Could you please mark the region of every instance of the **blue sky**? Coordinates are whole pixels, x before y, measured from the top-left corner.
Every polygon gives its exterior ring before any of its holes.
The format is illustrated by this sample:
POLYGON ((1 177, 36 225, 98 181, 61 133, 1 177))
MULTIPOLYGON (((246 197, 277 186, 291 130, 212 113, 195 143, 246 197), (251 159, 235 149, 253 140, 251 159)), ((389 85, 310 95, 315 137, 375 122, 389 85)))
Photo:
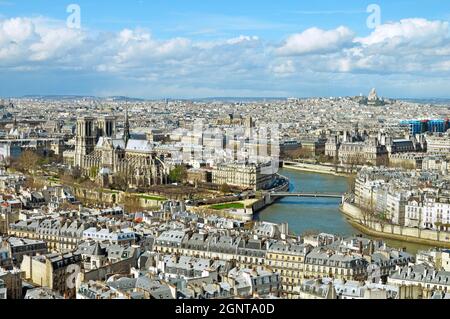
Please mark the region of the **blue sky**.
POLYGON ((18 96, 28 94, 60 94, 123 95, 152 98, 175 97, 238 96, 318 96, 355 95, 368 92, 371 87, 377 87, 382 95, 397 97, 450 97, 448 91, 450 75, 450 39, 448 21, 450 17, 450 2, 434 0, 422 1, 365 1, 359 0, 335 1, 328 0, 320 1, 282 0, 278 1, 134 0, 129 1, 83 0, 76 1, 46 0, 0 0, 0 96, 18 96), (81 30, 66 27, 67 6, 75 2, 81 9, 81 30), (367 26, 368 14, 365 9, 374 2, 381 10, 381 24, 374 29, 367 26))
POLYGON ((353 0, 342 1, 328 0, 317 1, 287 0, 274 1, 254 0, 238 1, 234 0, 222 1, 192 0, 134 0, 124 1, 96 0, 72 1, 50 0, 40 0, 20 1, 6 0, 0 2, 0 14, 7 17, 26 16, 45 16, 62 20, 67 19, 66 6, 73 3, 79 4, 82 10, 82 21, 84 26, 93 29, 118 31, 124 28, 146 27, 152 30, 154 34, 164 38, 176 36, 195 36, 214 37, 239 35, 239 32, 254 32, 275 40, 309 27, 333 28, 344 24, 363 35, 369 32, 365 25, 367 17, 366 9, 369 4, 376 3, 382 8, 382 18, 386 21, 396 21, 404 18, 423 17, 430 19, 448 19, 450 15, 450 3, 441 0, 419 1, 415 0, 393 1, 375 1, 353 0))

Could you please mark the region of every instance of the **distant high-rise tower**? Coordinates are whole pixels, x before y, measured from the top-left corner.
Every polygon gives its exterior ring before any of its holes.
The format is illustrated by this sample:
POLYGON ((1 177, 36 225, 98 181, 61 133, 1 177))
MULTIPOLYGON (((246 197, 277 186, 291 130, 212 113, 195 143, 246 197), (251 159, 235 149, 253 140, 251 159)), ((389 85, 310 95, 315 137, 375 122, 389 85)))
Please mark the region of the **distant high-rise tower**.
POLYGON ((97 135, 94 124, 95 119, 91 117, 85 117, 78 119, 77 124, 76 144, 75 151, 75 156, 74 160, 75 162, 75 166, 82 167, 82 163, 84 156, 89 154, 93 152, 95 148, 97 135))

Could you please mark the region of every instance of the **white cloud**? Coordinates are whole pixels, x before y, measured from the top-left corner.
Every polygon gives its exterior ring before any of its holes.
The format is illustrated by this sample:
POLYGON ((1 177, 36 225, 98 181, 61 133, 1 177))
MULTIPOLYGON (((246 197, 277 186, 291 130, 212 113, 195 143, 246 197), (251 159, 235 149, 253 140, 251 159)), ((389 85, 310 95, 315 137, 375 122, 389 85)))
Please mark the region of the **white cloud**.
POLYGON ((45 61, 51 59, 61 58, 67 55, 72 50, 82 46, 86 36, 81 32, 75 29, 63 28, 52 29, 40 35, 40 40, 37 42, 29 46, 32 53, 30 57, 30 61, 45 61))
POLYGON ((13 19, 0 20, 0 66, 9 67, 25 67, 28 69, 32 67, 33 62, 40 62, 51 61, 57 67, 60 58, 67 61, 67 56, 71 50, 83 47, 86 36, 82 31, 73 29, 66 28, 62 23, 56 24, 52 23, 48 20, 40 18, 11 18, 13 19))
MULTIPOLYGON (((359 73, 372 74, 408 74, 420 76, 426 75, 430 76, 442 74, 448 71, 447 62, 450 52, 449 23, 442 21, 431 21, 424 19, 405 19, 398 22, 389 23, 378 26, 372 33, 365 37, 355 38, 351 47, 342 46, 339 50, 338 45, 330 45, 338 49, 325 52, 319 50, 316 54, 304 55, 296 60, 297 65, 318 72, 359 73)), ((318 44, 327 42, 317 37, 318 44)), ((314 45, 310 45, 303 48, 314 47, 314 45)))
POLYGON ((354 37, 354 33, 346 27, 341 26, 333 30, 323 30, 316 27, 305 30, 304 32, 292 35, 287 39, 283 46, 277 50, 278 54, 287 56, 294 55, 298 55, 318 53, 327 53, 341 50, 342 48, 350 46, 354 37))
POLYGON ((158 41, 153 38, 150 33, 145 30, 138 29, 136 30, 129 30, 127 29, 120 32, 116 38, 108 39, 108 46, 110 51, 114 53, 113 61, 104 61, 107 63, 115 63, 122 66, 141 64, 157 60, 172 59, 181 59, 189 48, 190 50, 191 44, 188 39, 178 38, 171 39, 164 41, 158 41))
POLYGON ((255 36, 248 36, 240 35, 239 37, 230 39, 226 41, 228 45, 229 44, 232 45, 239 44, 244 42, 257 41, 259 40, 259 37, 255 36))
POLYGON ((29 19, 21 18, 14 18, 4 21, 1 25, 1 31, 2 37, 0 38, 4 41, 6 40, 17 43, 22 43, 28 39, 34 34, 35 30, 33 22, 29 19))
POLYGON ((442 21, 429 21, 425 19, 415 18, 413 19, 404 19, 394 23, 383 24, 377 27, 369 36, 355 39, 355 41, 365 46, 382 45, 391 47, 397 47, 403 45, 419 47, 432 47, 444 44, 449 38, 449 23, 442 21))
POLYGON ((351 30, 343 26, 330 30, 312 28, 287 37, 285 42, 278 46, 255 35, 240 35, 235 37, 198 41, 180 37, 158 39, 147 29, 125 29, 118 32, 96 32, 66 28, 64 21, 50 20, 42 17, 32 18, 0 19, 0 70, 7 70, 16 74, 37 71, 49 71, 57 78, 60 72, 70 71, 75 74, 79 72, 92 78, 103 77, 122 84, 137 85, 135 92, 155 86, 161 91, 166 86, 185 94, 194 89, 200 92, 247 92, 260 90, 266 92, 268 88, 274 92, 293 90, 299 83, 310 88, 321 85, 325 81, 340 81, 360 75, 369 78, 377 76, 422 77, 441 79, 449 76, 450 68, 449 22, 420 19, 407 19, 378 26, 372 33, 365 37, 356 38, 351 30))
POLYGON ((292 60, 288 60, 281 63, 275 65, 271 67, 271 71, 277 75, 278 76, 283 77, 288 76, 295 73, 296 72, 296 68, 293 61, 292 60))

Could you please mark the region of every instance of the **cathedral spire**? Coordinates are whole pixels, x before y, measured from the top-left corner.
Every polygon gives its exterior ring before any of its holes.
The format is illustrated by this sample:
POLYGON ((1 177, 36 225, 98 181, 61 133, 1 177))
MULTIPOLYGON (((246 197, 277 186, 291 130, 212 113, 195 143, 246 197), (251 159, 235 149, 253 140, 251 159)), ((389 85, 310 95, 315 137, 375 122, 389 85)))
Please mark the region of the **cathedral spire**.
POLYGON ((130 127, 129 123, 128 108, 128 103, 126 106, 125 120, 124 129, 124 137, 123 137, 125 141, 125 144, 126 146, 130 138, 130 127))

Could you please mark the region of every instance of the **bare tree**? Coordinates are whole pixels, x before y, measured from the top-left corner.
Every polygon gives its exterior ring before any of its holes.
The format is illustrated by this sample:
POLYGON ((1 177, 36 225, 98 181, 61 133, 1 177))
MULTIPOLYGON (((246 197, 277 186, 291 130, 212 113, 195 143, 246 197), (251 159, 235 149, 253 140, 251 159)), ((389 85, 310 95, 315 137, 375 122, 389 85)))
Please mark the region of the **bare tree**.
POLYGON ((30 150, 25 150, 20 156, 18 159, 12 161, 12 167, 24 173, 28 173, 34 175, 35 171, 39 168, 39 165, 41 158, 38 154, 30 150))
POLYGON ((350 168, 350 173, 354 173, 355 172, 357 167, 364 164, 364 156, 361 154, 354 154, 350 156, 349 156, 346 161, 346 164, 348 164, 350 168))
POLYGON ((65 202, 59 205, 59 209, 62 211, 71 211, 76 210, 78 209, 77 205, 75 205, 69 202, 65 202))
POLYGON ((128 189, 128 174, 123 172, 118 172, 114 177, 114 179, 113 188, 119 190, 123 191, 127 191, 128 189))
POLYGON ((302 159, 311 159, 313 156, 314 155, 312 151, 311 151, 306 148, 296 148, 298 149, 290 150, 284 150, 281 155, 283 157, 287 159, 293 160, 302 159))
POLYGON ((92 190, 93 189, 97 188, 97 184, 89 179, 86 179, 79 184, 84 188, 92 190))
POLYGON ((393 163, 391 160, 388 167, 399 168, 406 170, 411 170, 416 168, 416 167, 413 163, 409 162, 402 161, 399 163, 393 163))
POLYGON ((61 182, 66 185, 71 185, 75 182, 75 178, 70 174, 66 174, 66 173, 61 176, 61 182))
POLYGON ((220 192, 224 193, 225 194, 229 193, 231 192, 231 188, 228 184, 224 183, 226 184, 222 184, 220 188, 220 192))
POLYGON ((348 178, 348 192, 351 193, 355 193, 356 185, 356 176, 354 175, 350 175, 348 178))
POLYGON ((370 226, 371 223, 376 219, 375 216, 375 210, 371 207, 363 207, 365 208, 361 208, 362 216, 362 221, 365 226, 370 226))
POLYGON ((126 193, 124 197, 123 202, 124 208, 127 213, 134 213, 141 212, 143 208, 140 200, 137 196, 134 196, 128 193, 126 193))
POLYGON ((45 185, 45 183, 38 179, 32 176, 28 176, 30 177, 27 177, 25 183, 24 182, 24 187, 31 189, 35 189, 37 190, 43 188, 45 185))

